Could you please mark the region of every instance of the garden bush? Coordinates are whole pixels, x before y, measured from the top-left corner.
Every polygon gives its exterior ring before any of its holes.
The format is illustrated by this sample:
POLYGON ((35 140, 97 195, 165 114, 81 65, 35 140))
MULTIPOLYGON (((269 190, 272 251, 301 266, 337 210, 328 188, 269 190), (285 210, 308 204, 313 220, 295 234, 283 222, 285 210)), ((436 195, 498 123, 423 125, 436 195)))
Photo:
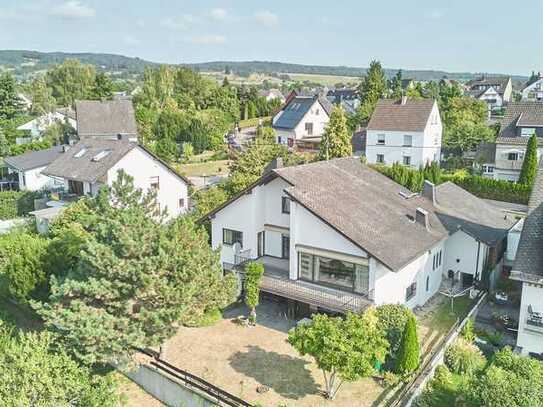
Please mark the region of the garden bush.
POLYGON ((376 311, 380 327, 385 331, 386 338, 390 345, 389 352, 385 366, 391 368, 395 366, 395 360, 397 356, 401 341, 403 331, 408 320, 413 314, 409 309, 402 305, 396 304, 385 304, 376 308, 376 311))
POLYGON ((435 373, 432 382, 432 384, 436 386, 443 387, 450 386, 452 383, 452 374, 446 365, 440 365, 436 367, 435 373))
POLYGON ((460 374, 470 374, 474 373, 483 367, 485 363, 485 358, 478 347, 462 338, 458 338, 457 341, 448 348, 445 354, 445 364, 454 372, 460 374))
POLYGON ((0 220, 7 220, 26 215, 27 214, 34 209, 34 199, 37 195, 33 192, 13 191, 2 191, 0 194, 0 220))
POLYGON ((474 323, 472 318, 469 318, 466 323, 462 329, 461 334, 464 339, 469 342, 473 342, 475 340, 474 323))

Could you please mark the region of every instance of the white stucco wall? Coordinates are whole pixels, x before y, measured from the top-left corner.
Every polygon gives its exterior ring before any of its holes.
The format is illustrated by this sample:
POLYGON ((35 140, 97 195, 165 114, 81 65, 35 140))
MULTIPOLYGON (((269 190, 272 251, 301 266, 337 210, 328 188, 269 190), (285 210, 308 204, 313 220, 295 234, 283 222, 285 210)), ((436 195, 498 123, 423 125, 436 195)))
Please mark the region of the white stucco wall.
MULTIPOLYGON (((288 138, 292 138, 298 140, 305 137, 320 137, 324 132, 325 128, 329 121, 329 117, 325 110, 319 101, 317 99, 310 109, 294 129, 290 130, 280 129, 275 129, 276 131, 277 141, 282 144, 288 144, 288 138), (310 136, 307 132, 305 127, 306 123, 313 123, 313 132, 310 136)), ((274 124, 283 112, 281 111, 272 119, 274 124)))
POLYGON ((117 179, 118 170, 123 169, 126 173, 134 178, 134 187, 147 191, 150 187, 151 177, 159 176, 159 189, 157 193, 157 200, 160 205, 161 210, 167 209, 169 217, 174 217, 184 213, 188 210, 188 185, 165 166, 141 148, 139 147, 133 149, 114 165, 107 173, 107 181, 110 186, 113 181, 117 179), (183 199, 183 206, 180 206, 179 199, 183 199))
POLYGON ((482 271, 484 264, 489 252, 488 246, 482 242, 479 244, 473 237, 460 230, 450 236, 445 243, 443 270, 444 276, 447 276, 448 270, 465 273, 473 275, 477 272, 480 278, 482 275, 482 271), (479 251, 479 257, 477 254, 479 251))
POLYGON ((522 90, 522 99, 525 100, 542 100, 543 98, 543 78, 542 78, 522 90))
POLYGON ((373 164, 377 163, 377 155, 380 154, 384 155, 385 165, 391 165, 396 162, 403 164, 403 156, 411 156, 411 166, 417 168, 424 165, 428 162, 439 161, 441 154, 442 132, 443 130, 438 107, 435 103, 425 128, 423 132, 395 131, 385 131, 376 129, 368 130, 367 135, 367 140, 366 155, 368 162, 373 164), (403 147, 404 135, 408 135, 412 136, 412 147, 403 147), (385 144, 381 145, 377 144, 378 136, 383 134, 385 135, 385 144))
POLYGON ((517 346, 522 347, 522 354, 527 354, 530 352, 539 353, 543 353, 543 328, 535 327, 526 324, 526 320, 528 313, 528 305, 532 306, 533 311, 543 313, 543 286, 538 286, 524 282, 522 285, 522 294, 520 311, 519 326, 517 341, 517 346))
POLYGON ((444 244, 441 242, 407 265, 397 272, 392 271, 376 260, 372 258, 370 264, 370 271, 375 279, 374 284, 375 295, 374 300, 376 305, 387 304, 385 303, 403 304, 410 308, 423 304, 434 295, 437 293, 441 284, 443 271, 443 262, 434 269, 433 264, 433 259, 441 250, 443 259, 444 253, 444 244), (417 282, 416 294, 406 302, 406 290, 413 282, 417 282), (426 289, 426 283, 428 277, 428 289, 426 289))
POLYGON ((42 172, 47 166, 43 166, 23 172, 24 171, 18 171, 18 176, 19 186, 21 190, 33 191, 37 191, 46 188, 55 186, 55 180, 47 176, 42 174, 42 172))

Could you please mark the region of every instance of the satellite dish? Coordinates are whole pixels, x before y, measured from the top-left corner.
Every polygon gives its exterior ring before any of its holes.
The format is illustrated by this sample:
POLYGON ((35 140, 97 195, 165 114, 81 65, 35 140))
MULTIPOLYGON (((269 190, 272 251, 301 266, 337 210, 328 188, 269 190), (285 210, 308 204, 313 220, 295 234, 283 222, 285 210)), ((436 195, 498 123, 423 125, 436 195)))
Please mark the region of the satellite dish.
POLYGON ((239 242, 235 242, 232 247, 233 247, 234 253, 236 254, 240 254, 241 252, 242 247, 240 243, 239 242))

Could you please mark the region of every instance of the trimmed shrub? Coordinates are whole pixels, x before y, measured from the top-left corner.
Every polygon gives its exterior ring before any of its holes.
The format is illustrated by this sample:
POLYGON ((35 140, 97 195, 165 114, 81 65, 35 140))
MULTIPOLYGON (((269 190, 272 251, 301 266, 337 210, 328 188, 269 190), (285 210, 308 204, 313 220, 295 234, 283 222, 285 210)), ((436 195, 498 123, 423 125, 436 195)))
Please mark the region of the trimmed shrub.
POLYGON ((250 313, 249 320, 252 324, 256 323, 256 308, 259 303, 260 287, 260 282, 262 277, 264 273, 264 266, 260 263, 252 262, 246 263, 245 270, 246 274, 245 281, 245 301, 246 305, 250 308, 250 313))
POLYGON ((23 216, 34 210, 34 199, 37 195, 33 192, 13 191, 2 191, 0 194, 0 220, 5 220, 23 216))
POLYGON ((39 235, 16 231, 0 237, 0 282, 2 293, 5 296, 13 298, 19 301, 25 301, 33 297, 45 296, 47 289, 47 277, 42 264, 43 257, 47 249, 48 241, 39 235))
POLYGON ((442 365, 437 366, 434 376, 432 380, 432 386, 442 387, 446 387, 451 385, 452 383, 452 374, 446 365, 442 365))
POLYGON ((396 368, 396 372, 402 374, 408 374, 414 371, 418 368, 420 361, 420 349, 418 339, 416 321, 415 316, 410 316, 405 326, 402 337, 398 354, 396 368))
POLYGON ((530 138, 528 142, 527 147, 518 181, 520 183, 528 186, 532 186, 536 176, 538 167, 538 158, 537 154, 538 142, 538 136, 534 133, 530 138))
POLYGON ((452 371, 459 374, 471 374, 477 371, 483 367, 485 363, 485 359, 482 353, 478 347, 462 338, 458 338, 456 342, 448 348, 445 354, 445 362, 452 371))
POLYGON ((414 315, 411 311, 403 305, 395 304, 385 304, 380 306, 376 307, 376 311, 379 322, 379 326, 385 331, 386 338, 390 345, 389 352, 386 364, 388 367, 393 368, 395 364, 395 360, 399 349, 403 331, 409 318, 414 315))

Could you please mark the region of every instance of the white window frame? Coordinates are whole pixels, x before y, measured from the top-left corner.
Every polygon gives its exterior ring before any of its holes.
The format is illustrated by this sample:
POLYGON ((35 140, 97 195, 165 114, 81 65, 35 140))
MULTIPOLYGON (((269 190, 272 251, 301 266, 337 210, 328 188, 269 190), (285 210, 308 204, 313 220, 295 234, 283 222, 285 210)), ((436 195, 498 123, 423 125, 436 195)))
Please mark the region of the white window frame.
POLYGON ((376 143, 378 145, 386 145, 386 134, 377 134, 377 138, 376 143))

